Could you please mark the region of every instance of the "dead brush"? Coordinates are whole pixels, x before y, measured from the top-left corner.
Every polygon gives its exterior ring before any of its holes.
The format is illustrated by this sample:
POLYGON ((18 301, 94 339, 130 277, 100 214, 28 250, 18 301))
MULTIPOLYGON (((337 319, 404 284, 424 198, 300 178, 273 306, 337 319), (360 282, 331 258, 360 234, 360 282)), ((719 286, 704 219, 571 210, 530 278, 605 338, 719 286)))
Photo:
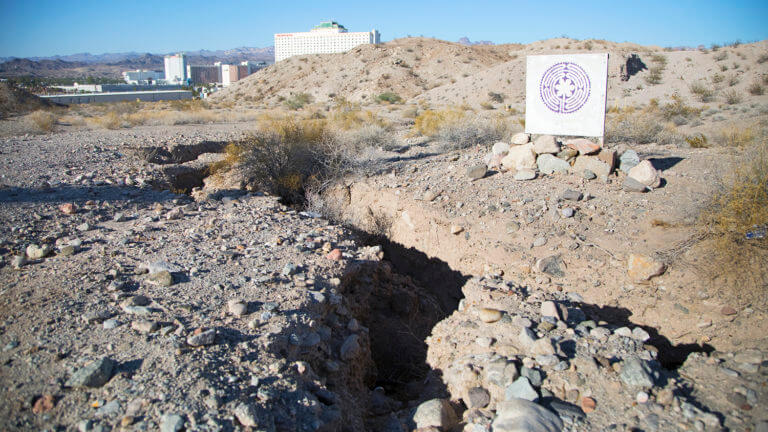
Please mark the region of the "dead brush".
POLYGON ((58 119, 58 115, 52 112, 43 110, 38 110, 24 116, 24 121, 32 126, 37 132, 47 133, 53 131, 58 119))
POLYGON ((768 227, 768 144, 764 141, 760 141, 747 149, 742 157, 724 178, 712 198, 710 203, 700 214, 699 223, 706 237, 701 249, 705 255, 707 265, 703 268, 712 280, 720 279, 719 287, 725 294, 766 301, 765 295, 768 291, 768 236, 765 231, 768 227))

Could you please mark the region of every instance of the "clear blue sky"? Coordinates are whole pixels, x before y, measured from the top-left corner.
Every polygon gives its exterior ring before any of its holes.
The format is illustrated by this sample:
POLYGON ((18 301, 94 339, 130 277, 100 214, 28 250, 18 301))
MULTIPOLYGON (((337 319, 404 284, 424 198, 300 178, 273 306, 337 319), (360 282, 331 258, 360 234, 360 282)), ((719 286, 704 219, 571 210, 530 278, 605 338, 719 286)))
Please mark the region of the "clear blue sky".
POLYGON ((339 21, 352 31, 380 30, 384 41, 409 35, 421 35, 452 41, 466 35, 472 40, 490 40, 496 43, 527 42, 566 35, 580 39, 593 38, 667 46, 693 45, 768 39, 768 0, 742 1, 679 0, 612 1, 482 1, 454 0, 432 1, 334 1, 330 2, 295 0, 271 1, 221 0, 152 1, 136 0, 0 0, 0 55, 21 57, 132 51, 160 53, 202 49, 224 49, 245 46, 265 47, 273 44, 273 34, 277 32, 306 31, 324 18, 339 21))

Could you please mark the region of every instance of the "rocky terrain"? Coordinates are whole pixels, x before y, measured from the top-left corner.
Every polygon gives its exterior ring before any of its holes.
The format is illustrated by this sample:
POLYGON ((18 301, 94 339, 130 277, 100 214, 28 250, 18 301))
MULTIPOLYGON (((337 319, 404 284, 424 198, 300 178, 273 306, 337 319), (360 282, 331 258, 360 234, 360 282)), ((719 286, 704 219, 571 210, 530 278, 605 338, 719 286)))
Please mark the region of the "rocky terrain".
MULTIPOLYGON (((682 133, 665 142, 608 142, 603 148, 591 140, 511 133, 491 143, 451 143, 438 136, 415 136, 412 119, 401 115, 399 106, 381 105, 368 121, 386 120, 387 145, 357 149, 354 156, 367 162, 302 207, 288 207, 238 170, 220 168, 233 154, 227 144, 274 120, 275 112, 265 110, 257 123, 147 126, 118 125, 108 130, 58 121, 50 134, 17 133, 25 118, 3 119, 0 146, 0 427, 5 430, 58 430, 469 431, 768 431, 768 321, 762 268, 709 268, 697 221, 720 178, 734 167, 759 156, 754 146, 693 146, 682 133), (756 292, 745 292, 732 276, 754 271, 756 292)), ((293 58, 258 73, 219 97, 234 104, 247 97, 272 104, 293 92, 310 91, 320 103, 289 115, 315 120, 332 92, 354 100, 389 89, 414 102, 434 96, 465 78, 475 86, 494 68, 522 67, 523 53, 589 48, 565 39, 526 46, 467 46, 423 39, 406 39, 341 55, 293 58), (458 74, 445 88, 426 89, 445 71, 458 74), (367 69, 378 78, 340 79, 344 73, 364 76, 367 69)), ((745 127, 765 120, 764 95, 746 96, 712 115, 694 111, 703 127, 721 128, 720 114, 745 127)), ((631 103, 649 104, 659 86, 632 94, 641 72, 624 81, 612 75, 611 95, 620 92, 631 103)), ((744 81, 764 73, 760 43, 727 48, 728 55, 750 59, 744 81)), ((501 82, 462 89, 478 103, 501 82)), ((670 54, 666 71, 683 74, 686 61, 670 54)), ((715 53, 690 52, 696 73, 715 53)), ((647 52, 640 46, 604 43, 627 54, 647 52)), ((665 74, 666 92, 690 91, 665 74)), ((757 228, 743 241, 766 242, 757 228)), ((622 74, 620 62, 611 64, 612 74, 622 74)))

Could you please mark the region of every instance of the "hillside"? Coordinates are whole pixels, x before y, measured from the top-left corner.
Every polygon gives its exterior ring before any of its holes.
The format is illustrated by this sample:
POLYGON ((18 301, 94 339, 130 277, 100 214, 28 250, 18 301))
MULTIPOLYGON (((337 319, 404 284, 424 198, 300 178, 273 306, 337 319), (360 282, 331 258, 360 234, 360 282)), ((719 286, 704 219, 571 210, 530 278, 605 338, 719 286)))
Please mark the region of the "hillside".
POLYGON ((470 46, 427 38, 406 38, 385 43, 378 46, 361 46, 343 54, 309 55, 291 58, 260 71, 215 96, 218 100, 234 102, 242 100, 272 103, 296 93, 308 93, 319 103, 339 95, 353 101, 365 101, 382 92, 394 92, 406 100, 427 102, 436 105, 469 105, 476 108, 489 101, 489 92, 502 94, 504 104, 522 108, 524 100, 525 60, 526 55, 609 52, 609 104, 633 104, 655 98, 666 99, 676 93, 689 101, 700 97, 691 93, 690 85, 697 82, 716 89, 732 89, 747 96, 747 88, 768 72, 768 65, 765 61, 768 45, 767 41, 709 50, 668 51, 659 47, 594 40, 584 41, 562 38, 550 39, 526 45, 470 46), (622 81, 622 68, 633 54, 640 71, 622 81), (658 75, 650 77, 652 68, 658 75))

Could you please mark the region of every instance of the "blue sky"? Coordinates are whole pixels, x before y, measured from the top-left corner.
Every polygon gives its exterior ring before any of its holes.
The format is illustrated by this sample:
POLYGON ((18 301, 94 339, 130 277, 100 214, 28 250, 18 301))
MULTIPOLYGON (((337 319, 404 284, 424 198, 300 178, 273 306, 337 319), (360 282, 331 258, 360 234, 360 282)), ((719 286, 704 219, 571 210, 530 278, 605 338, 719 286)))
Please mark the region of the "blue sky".
POLYGON ((321 20, 334 19, 353 31, 379 30, 384 41, 409 35, 432 37, 452 41, 466 35, 472 40, 490 40, 496 43, 529 42, 565 35, 580 39, 594 38, 667 46, 693 45, 768 39, 768 0, 746 1, 671 0, 619 1, 453 1, 331 1, 200 1, 26 0, 0 0, 0 57, 15 56, 19 57, 133 51, 158 53, 203 49, 224 49, 245 46, 263 47, 273 45, 273 34, 277 32, 305 31, 321 20))

